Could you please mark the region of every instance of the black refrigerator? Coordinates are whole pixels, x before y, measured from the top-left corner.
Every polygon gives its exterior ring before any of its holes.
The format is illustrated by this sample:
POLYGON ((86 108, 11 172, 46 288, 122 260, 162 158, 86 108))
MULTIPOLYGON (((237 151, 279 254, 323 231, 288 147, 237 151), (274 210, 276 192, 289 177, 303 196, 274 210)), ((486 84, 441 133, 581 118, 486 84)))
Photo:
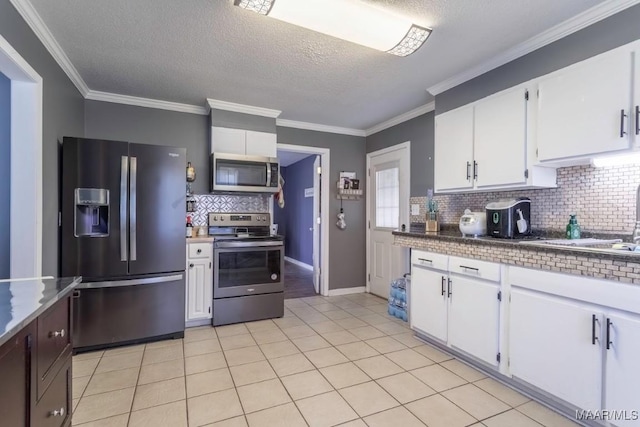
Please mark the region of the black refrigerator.
POLYGON ((186 246, 185 242, 186 162, 186 149, 124 142, 64 137, 62 148, 61 235, 61 276, 83 276, 83 283, 73 295, 73 345, 76 352, 163 338, 183 336, 185 323, 185 280, 186 246))

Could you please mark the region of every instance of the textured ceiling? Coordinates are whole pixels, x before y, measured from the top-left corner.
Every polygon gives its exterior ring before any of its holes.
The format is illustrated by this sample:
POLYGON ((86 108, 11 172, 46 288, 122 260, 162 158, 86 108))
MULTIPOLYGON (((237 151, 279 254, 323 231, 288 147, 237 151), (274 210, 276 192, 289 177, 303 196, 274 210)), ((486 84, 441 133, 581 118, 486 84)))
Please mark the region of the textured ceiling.
POLYGON ((434 32, 424 46, 413 55, 401 58, 310 31, 235 7, 232 0, 30 0, 91 90, 95 90, 204 106, 207 98, 281 110, 281 118, 350 128, 365 129, 433 100, 425 89, 482 62, 601 2, 594 0, 366 0, 371 3, 411 18, 415 23, 433 28, 434 32))

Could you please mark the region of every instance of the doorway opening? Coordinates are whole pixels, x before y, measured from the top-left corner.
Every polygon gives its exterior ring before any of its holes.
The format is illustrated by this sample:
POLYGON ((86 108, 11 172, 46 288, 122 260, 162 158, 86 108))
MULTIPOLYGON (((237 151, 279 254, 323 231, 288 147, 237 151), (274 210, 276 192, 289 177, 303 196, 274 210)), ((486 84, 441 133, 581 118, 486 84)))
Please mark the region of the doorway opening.
POLYGON ((42 273, 42 102, 43 85, 42 79, 36 72, 4 38, 0 35, 0 71, 10 82, 10 156, 9 189, 10 195, 9 222, 9 230, 1 229, 0 234, 9 233, 9 278, 21 278, 40 277, 42 273))
POLYGON ((324 226, 328 221, 329 192, 324 190, 328 187, 329 174, 321 171, 329 171, 329 149, 283 144, 278 144, 278 157, 284 182, 283 190, 284 200, 284 208, 280 207, 276 199, 271 205, 273 222, 278 228, 278 233, 285 238, 285 270, 284 275, 285 299, 313 296, 319 294, 328 296, 328 274, 329 270, 328 259, 328 246, 329 227, 324 226))

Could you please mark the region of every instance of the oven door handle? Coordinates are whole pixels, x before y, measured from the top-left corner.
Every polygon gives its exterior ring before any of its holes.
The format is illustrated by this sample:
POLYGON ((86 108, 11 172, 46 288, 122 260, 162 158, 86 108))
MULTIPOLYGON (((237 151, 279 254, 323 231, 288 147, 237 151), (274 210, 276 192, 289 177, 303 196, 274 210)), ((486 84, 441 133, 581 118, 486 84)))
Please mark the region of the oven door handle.
POLYGON ((215 242, 215 248, 248 248, 271 247, 280 247, 284 246, 283 241, 270 241, 252 242, 242 241, 244 242, 234 241, 225 241, 221 242, 215 242))

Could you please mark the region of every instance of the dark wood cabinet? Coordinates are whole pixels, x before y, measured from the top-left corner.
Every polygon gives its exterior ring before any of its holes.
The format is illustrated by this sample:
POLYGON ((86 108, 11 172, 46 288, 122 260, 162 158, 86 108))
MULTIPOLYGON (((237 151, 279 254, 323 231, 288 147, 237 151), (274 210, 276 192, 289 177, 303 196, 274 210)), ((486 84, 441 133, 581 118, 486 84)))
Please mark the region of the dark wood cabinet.
POLYGON ((36 326, 34 321, 13 337, 0 348, 0 425, 21 427, 30 425, 31 404, 32 400, 31 390, 32 378, 31 372, 32 348, 32 341, 34 337, 36 326))
POLYGON ((72 412, 71 393, 72 372, 71 371, 71 358, 67 358, 63 366, 52 380, 50 385, 47 389, 43 396, 38 402, 33 413, 33 420, 32 425, 42 427, 60 427, 70 424, 72 412))
POLYGON ((36 351, 37 356, 36 361, 37 379, 38 377, 37 390, 38 400, 42 397, 45 391, 50 385, 64 360, 67 356, 71 354, 71 336, 69 332, 71 321, 71 307, 70 300, 67 298, 60 301, 37 319, 37 327, 38 329, 36 351))

